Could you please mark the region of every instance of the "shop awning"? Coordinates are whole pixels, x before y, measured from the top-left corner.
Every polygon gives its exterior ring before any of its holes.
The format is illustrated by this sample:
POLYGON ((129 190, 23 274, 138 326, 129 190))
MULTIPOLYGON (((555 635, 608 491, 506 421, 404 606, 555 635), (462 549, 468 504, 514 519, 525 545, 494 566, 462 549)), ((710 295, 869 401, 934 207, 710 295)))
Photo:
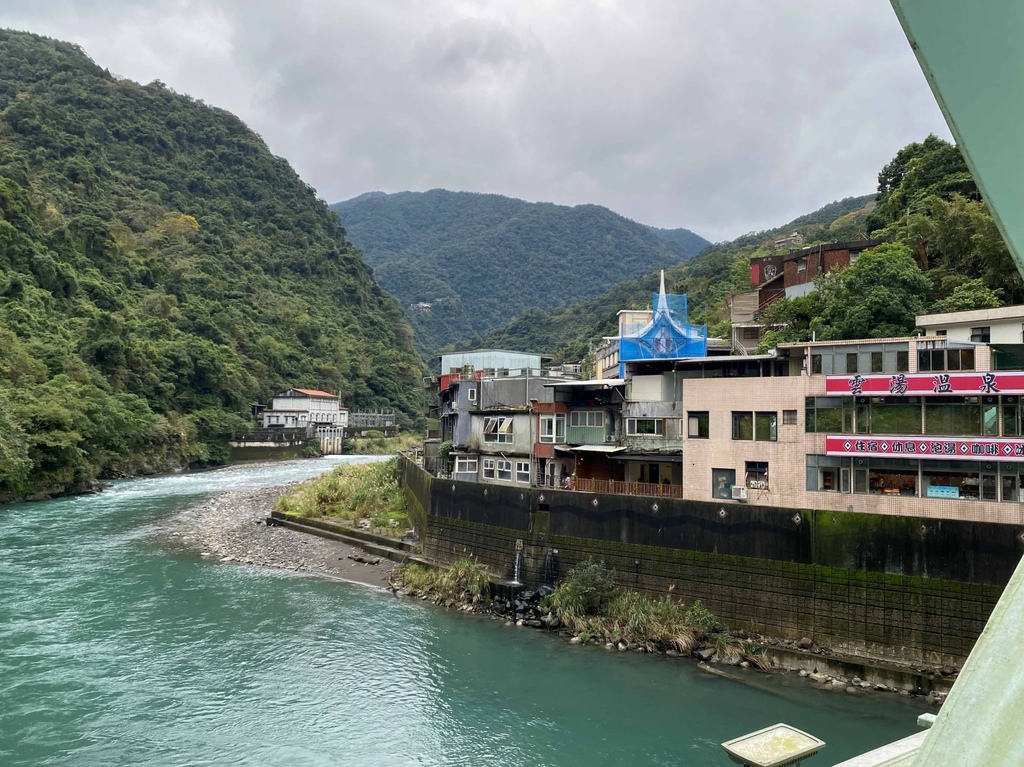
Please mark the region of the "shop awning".
POLYGON ((613 445, 581 445, 572 449, 577 452, 583 452, 604 453, 606 454, 622 452, 626 448, 613 445))

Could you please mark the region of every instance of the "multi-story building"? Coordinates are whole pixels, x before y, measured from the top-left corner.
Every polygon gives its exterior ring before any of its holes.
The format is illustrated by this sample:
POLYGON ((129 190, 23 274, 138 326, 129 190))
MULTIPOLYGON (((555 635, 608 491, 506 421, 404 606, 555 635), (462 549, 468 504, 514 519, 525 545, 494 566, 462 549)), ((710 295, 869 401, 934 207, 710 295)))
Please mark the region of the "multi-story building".
POLYGON ((456 446, 457 478, 566 487, 578 490, 720 501, 727 515, 728 504, 742 503, 783 508, 825 510, 1024 524, 1024 346, 1005 329, 1024 326, 1024 306, 919 318, 929 334, 910 337, 782 344, 770 354, 721 357, 642 358, 623 363, 625 378, 576 381, 524 376, 458 382, 450 387, 456 424, 445 432, 456 446), (960 338, 962 328, 971 328, 975 339, 960 338))
POLYGON ((348 410, 340 406, 340 398, 328 392, 316 390, 293 388, 274 394, 272 407, 261 411, 262 425, 266 428, 334 427, 345 427, 348 423, 348 410))

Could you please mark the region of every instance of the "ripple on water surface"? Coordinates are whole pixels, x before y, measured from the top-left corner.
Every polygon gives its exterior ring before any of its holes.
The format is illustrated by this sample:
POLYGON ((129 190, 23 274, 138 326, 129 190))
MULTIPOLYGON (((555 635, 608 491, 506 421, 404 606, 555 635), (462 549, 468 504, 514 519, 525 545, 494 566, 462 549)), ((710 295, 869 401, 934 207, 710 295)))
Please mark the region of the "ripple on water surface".
POLYGON ((9 507, 0 512, 0 575, 5 591, 0 614, 0 764, 134 765, 574 765, 578 764, 723 765, 719 742, 782 720, 830 742, 819 760, 823 765, 913 731, 918 707, 893 697, 856 698, 813 691, 791 679, 754 677, 763 688, 702 676, 689 663, 569 647, 550 636, 444 611, 360 587, 238 566, 223 566, 156 546, 144 533, 185 505, 212 492, 301 479, 330 467, 325 461, 118 483, 101 495, 9 507))

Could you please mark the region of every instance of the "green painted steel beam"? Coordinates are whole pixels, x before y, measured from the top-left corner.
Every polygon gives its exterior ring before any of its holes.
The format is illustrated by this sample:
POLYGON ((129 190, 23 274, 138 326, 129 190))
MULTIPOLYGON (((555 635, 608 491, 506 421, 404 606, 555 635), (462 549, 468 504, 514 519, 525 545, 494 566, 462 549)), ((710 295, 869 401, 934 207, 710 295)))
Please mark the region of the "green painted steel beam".
POLYGON ((1024 0, 890 0, 948 124, 1001 231, 1020 272, 1024 273, 1024 100, 1024 0))

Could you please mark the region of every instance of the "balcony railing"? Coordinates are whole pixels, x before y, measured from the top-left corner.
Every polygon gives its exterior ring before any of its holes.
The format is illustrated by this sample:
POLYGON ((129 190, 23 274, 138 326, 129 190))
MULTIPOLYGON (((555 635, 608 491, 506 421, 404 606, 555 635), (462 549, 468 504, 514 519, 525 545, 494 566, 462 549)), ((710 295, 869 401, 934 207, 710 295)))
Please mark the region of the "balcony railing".
POLYGON ((678 485, 632 482, 584 478, 576 478, 574 490, 583 492, 602 493, 624 495, 634 495, 650 497, 659 497, 682 498, 682 487, 678 485))

